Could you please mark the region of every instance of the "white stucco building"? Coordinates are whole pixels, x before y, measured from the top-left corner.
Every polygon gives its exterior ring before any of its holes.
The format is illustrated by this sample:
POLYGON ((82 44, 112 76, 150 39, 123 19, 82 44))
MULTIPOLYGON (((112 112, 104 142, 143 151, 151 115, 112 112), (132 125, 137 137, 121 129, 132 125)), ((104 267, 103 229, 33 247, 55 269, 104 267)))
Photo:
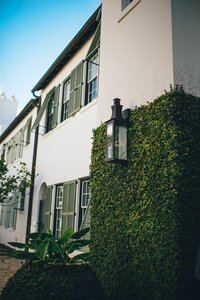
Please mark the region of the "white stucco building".
POLYGON ((1 93, 3 94, 0 94, 0 134, 4 133, 3 132, 8 126, 15 117, 16 117, 17 113, 18 103, 14 95, 9 98, 7 97, 5 93, 1 93))
POLYGON ((101 47, 100 54, 101 60, 99 86, 98 117, 98 121, 107 120, 110 116, 109 108, 112 103, 112 99, 116 97, 121 98, 124 108, 131 108, 145 103, 154 99, 163 93, 165 89, 168 90, 170 85, 183 84, 184 90, 200 97, 200 38, 199 34, 200 30, 200 0, 194 0, 189 1, 185 0, 103 0, 102 5, 101 38, 101 47))
MULTIPOLYGON (((35 135, 31 133, 31 127, 36 117, 38 101, 37 99, 31 99, 24 108, 3 133, 0 137, 0 146, 1 144, 0 155, 6 160, 10 175, 16 174, 16 168, 20 168, 20 162, 25 163, 29 172, 33 172, 33 157, 36 139, 35 135)), ((30 188, 27 188, 25 194, 21 197, 18 193, 14 193, 12 197, 6 201, 0 204, 0 243, 5 243, 9 241, 13 241, 24 242, 27 229, 27 224, 28 212, 30 209, 30 188)))
MULTIPOLYGON (((200 40, 199 36, 200 26, 200 1, 196 0, 102 0, 102 6, 95 12, 34 87, 32 92, 36 94, 41 93, 41 105, 37 117, 33 117, 31 137, 35 136, 38 128, 38 139, 35 164, 35 179, 29 215, 31 214, 28 226, 28 231, 43 231, 49 229, 58 236, 68 227, 73 227, 75 231, 88 225, 90 218, 88 205, 90 197, 89 178, 89 170, 92 141, 92 130, 110 118, 113 99, 117 97, 121 98, 124 108, 131 108, 153 100, 163 93, 164 89, 169 90, 170 85, 183 84, 184 90, 200 96, 200 40)), ((0 228, 0 242, 18 239, 19 232, 8 235, 9 229, 2 224, 0 228)), ((30 167, 32 160, 31 153, 23 158, 30 167)), ((18 123, 9 133, 10 138, 19 127, 18 123)), ((8 137, 1 139, 1 145, 10 141, 8 137)), ((21 231, 20 238, 21 240, 25 231, 21 231)), ((26 218, 22 226, 26 227, 26 218)))

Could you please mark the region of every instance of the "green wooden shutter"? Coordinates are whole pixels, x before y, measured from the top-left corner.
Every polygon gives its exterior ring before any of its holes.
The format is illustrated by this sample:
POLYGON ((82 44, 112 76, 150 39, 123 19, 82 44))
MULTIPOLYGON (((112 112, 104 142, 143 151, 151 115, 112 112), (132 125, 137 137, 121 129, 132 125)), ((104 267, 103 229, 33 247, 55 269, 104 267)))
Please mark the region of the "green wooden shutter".
POLYGON ((17 195, 16 197, 13 197, 12 202, 12 208, 10 208, 14 211, 12 213, 11 226, 9 226, 15 230, 16 229, 17 217, 18 200, 18 199, 17 195))
POLYGON ((83 62, 81 62, 71 73, 70 91, 69 110, 69 116, 71 116, 81 109, 81 104, 82 92, 83 74, 83 62))
POLYGON ((48 186, 47 189, 46 195, 45 210, 44 231, 46 232, 50 229, 51 213, 52 196, 52 186, 48 186))
POLYGON ((81 106, 82 92, 83 75, 83 62, 82 62, 77 66, 76 73, 76 83, 75 98, 74 109, 74 113, 75 113, 80 110, 81 106))
POLYGON ((86 57, 92 54, 92 52, 94 52, 100 44, 100 40, 101 26, 101 22, 98 23, 100 24, 98 24, 95 32, 94 37, 89 48, 88 53, 87 51, 87 55, 86 57))
POLYGON ((35 121, 33 125, 32 130, 36 128, 39 124, 46 109, 48 105, 49 101, 50 100, 55 88, 53 88, 46 96, 44 101, 38 113, 35 121))
POLYGON ((4 225, 3 224, 3 205, 0 205, 0 226, 4 225))
POLYGON ((71 228, 73 229, 74 227, 75 206, 76 194, 76 181, 72 181, 64 183, 63 192, 63 199, 62 218, 62 225, 61 232, 63 233, 66 229, 71 228))
POLYGON ((56 127, 57 123, 58 111, 59 101, 60 85, 59 85, 55 88, 54 97, 54 110, 52 120, 52 129, 56 127))
POLYGON ((70 81, 70 92, 69 107, 69 118, 72 114, 73 115, 74 108, 75 96, 76 79, 76 68, 71 72, 70 81))

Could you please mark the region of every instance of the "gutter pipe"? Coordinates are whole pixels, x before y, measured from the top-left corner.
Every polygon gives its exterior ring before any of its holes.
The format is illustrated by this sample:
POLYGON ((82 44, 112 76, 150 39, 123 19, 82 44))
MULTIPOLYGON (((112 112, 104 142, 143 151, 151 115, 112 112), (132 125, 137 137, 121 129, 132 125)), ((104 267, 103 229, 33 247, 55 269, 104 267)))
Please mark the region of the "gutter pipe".
MULTIPOLYGON (((28 206, 27 224, 26 231, 26 243, 28 240, 28 238, 30 234, 31 225, 32 213, 33 204, 34 188, 35 180, 36 164, 37 154, 38 142, 38 138, 39 126, 37 126, 35 130, 34 144, 33 151, 32 163, 31 172, 31 181, 32 183, 30 187, 29 199, 28 206)), ((37 114, 41 106, 41 100, 40 96, 35 95, 35 92, 32 92, 34 97, 40 101, 38 101, 37 110, 37 114)))

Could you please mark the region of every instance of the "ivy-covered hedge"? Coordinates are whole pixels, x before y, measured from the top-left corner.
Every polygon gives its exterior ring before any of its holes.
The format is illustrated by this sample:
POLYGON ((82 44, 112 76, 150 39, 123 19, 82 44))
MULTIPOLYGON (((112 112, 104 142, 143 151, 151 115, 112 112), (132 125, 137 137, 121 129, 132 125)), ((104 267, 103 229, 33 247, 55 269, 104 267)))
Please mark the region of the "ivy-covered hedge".
POLYGON ((102 290, 94 273, 87 264, 77 265, 51 265, 39 263, 29 263, 24 265, 9 279, 0 296, 0 300, 53 300, 57 299, 62 300, 77 300, 81 299, 86 300, 90 300, 97 299, 102 300, 104 297, 102 290))
POLYGON ((152 102, 131 111, 128 133, 128 165, 110 164, 104 162, 105 144, 105 125, 101 125, 94 133, 91 168, 92 208, 91 238, 92 264, 99 278, 111 299, 160 300, 167 300, 200 299, 200 294, 196 297, 198 283, 194 277, 194 272, 200 235, 200 99, 191 95, 185 94, 181 88, 172 89, 152 102))

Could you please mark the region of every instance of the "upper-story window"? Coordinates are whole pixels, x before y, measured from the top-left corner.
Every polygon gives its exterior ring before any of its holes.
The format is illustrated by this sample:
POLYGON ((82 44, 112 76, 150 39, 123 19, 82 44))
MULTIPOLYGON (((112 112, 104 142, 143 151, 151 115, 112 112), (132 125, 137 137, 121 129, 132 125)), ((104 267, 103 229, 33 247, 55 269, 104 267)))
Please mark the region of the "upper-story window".
POLYGON ((54 93, 51 97, 51 99, 49 101, 47 109, 47 117, 46 132, 48 132, 52 129, 53 123, 53 116, 55 107, 54 104, 54 93))
POLYGON ((85 104, 86 105, 91 102, 97 98, 98 88, 98 74, 99 64, 99 60, 98 51, 94 56, 90 58, 88 62, 87 77, 87 86, 86 91, 87 91, 86 95, 86 99, 85 104))
MULTIPOLYGON (((59 101, 60 87, 60 85, 58 85, 58 86, 51 89, 50 91, 46 96, 38 113, 34 123, 31 130, 33 130, 39 126, 40 124, 40 122, 45 112, 46 112, 46 132, 50 131, 51 130, 56 127, 57 123, 57 118, 59 101)), ((44 127, 43 125, 40 126, 44 127)))
POLYGON ((28 121, 26 135, 25 145, 26 145, 30 144, 31 130, 32 123, 32 119, 29 119, 28 121))
POLYGON ((122 11, 134 0, 121 0, 121 9, 122 11))
POLYGON ((69 117, 69 108, 70 92, 70 79, 68 79, 64 84, 63 88, 63 92, 62 107, 62 111, 61 122, 65 120, 69 117))

